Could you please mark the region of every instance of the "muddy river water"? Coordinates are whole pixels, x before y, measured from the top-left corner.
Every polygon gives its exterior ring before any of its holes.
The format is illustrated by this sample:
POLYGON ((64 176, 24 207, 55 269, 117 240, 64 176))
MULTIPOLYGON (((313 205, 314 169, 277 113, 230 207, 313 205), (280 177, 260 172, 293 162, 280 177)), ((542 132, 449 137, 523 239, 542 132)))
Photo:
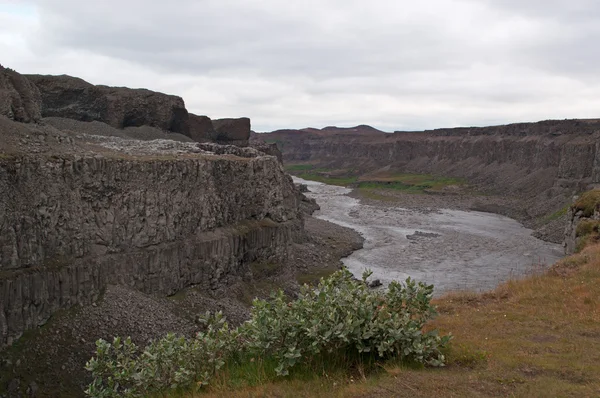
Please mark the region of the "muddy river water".
POLYGON ((542 241, 531 236, 531 231, 512 219, 495 214, 442 209, 433 211, 422 211, 397 207, 365 205, 347 195, 351 189, 293 178, 296 182, 306 183, 311 191, 307 195, 316 199, 321 208, 314 216, 358 231, 365 239, 364 247, 342 261, 359 278, 365 268, 370 268, 374 273, 373 277, 386 284, 393 280, 404 280, 409 276, 417 280, 434 284, 436 294, 454 290, 465 290, 482 291, 492 289, 501 282, 538 271, 550 265, 563 256, 563 246, 542 241))

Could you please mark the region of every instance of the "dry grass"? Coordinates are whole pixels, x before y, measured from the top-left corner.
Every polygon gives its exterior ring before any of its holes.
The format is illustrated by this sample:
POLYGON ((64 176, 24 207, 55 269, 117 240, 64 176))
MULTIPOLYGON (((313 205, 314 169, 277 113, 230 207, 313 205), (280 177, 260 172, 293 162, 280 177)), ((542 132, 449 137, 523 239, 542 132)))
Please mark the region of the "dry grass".
POLYGON ((440 315, 430 326, 444 332, 451 332, 455 337, 448 351, 448 367, 441 369, 413 369, 397 364, 383 364, 381 372, 363 377, 355 371, 334 375, 317 375, 311 380, 285 379, 281 381, 233 391, 227 387, 217 385, 197 396, 210 397, 346 397, 350 396, 365 397, 472 397, 484 396, 549 397, 600 397, 600 244, 586 248, 582 253, 562 260, 547 273, 504 284, 492 292, 481 294, 461 292, 450 294, 436 301, 440 315))
POLYGON ((600 203, 600 190, 592 190, 582 194, 576 202, 572 205, 572 209, 576 211, 582 211, 584 217, 591 217, 596 209, 600 203))

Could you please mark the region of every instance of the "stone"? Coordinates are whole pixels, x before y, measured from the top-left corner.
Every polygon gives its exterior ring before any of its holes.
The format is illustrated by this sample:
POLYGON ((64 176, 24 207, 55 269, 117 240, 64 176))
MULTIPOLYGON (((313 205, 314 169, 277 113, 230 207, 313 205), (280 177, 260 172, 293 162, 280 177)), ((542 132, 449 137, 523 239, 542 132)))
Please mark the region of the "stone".
POLYGON ((36 86, 29 81, 26 77, 21 75, 15 71, 4 67, 0 64, 0 116, 4 116, 16 121, 25 123, 38 122, 41 118, 41 96, 39 91, 36 86))
POLYGON ((378 279, 372 280, 374 281, 369 282, 368 286, 371 288, 375 288, 379 287, 383 285, 381 281, 378 279))
POLYGON ((189 137, 198 142, 211 142, 215 136, 215 132, 212 120, 207 116, 200 116, 190 113, 189 116, 189 137))
POLYGON ((248 146, 250 137, 251 126, 249 118, 242 117, 244 118, 230 119, 223 119, 213 120, 213 124, 215 132, 214 141, 221 144, 229 144, 241 146, 248 146))
POLYGON ((95 86, 81 79, 66 75, 57 76, 45 75, 27 75, 28 79, 36 85, 41 95, 41 113, 43 117, 59 117, 85 121, 100 121, 117 128, 148 126, 157 127, 164 130, 189 135, 189 116, 182 98, 144 89, 133 89, 121 87, 95 86))
POLYGON ((34 381, 32 381, 29 385, 27 389, 27 395, 31 398, 32 398, 36 397, 39 391, 39 388, 36 382, 34 381))

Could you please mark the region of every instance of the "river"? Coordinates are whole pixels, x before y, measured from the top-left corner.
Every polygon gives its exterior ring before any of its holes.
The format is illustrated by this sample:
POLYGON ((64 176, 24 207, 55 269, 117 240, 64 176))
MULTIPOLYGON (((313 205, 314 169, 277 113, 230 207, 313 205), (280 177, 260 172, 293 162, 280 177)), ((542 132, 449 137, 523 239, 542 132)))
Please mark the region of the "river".
POLYGON ((355 252, 343 261, 346 267, 359 278, 367 267, 373 271, 373 279, 380 279, 385 286, 392 280, 404 280, 408 277, 435 285, 436 294, 457 290, 483 291, 492 289, 502 282, 543 270, 563 256, 563 246, 536 239, 531 235, 531 231, 513 219, 490 213, 441 209, 436 211, 421 211, 397 207, 365 205, 347 195, 352 189, 294 178, 295 182, 305 183, 311 192, 306 195, 316 199, 321 208, 314 216, 358 231, 365 239, 364 248, 355 252))

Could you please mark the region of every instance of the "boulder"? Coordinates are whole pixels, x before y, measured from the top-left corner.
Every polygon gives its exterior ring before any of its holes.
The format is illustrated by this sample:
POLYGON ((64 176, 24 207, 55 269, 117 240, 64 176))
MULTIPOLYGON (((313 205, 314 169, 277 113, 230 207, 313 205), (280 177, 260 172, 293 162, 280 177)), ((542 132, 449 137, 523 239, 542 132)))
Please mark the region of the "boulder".
POLYGON ((100 121, 117 128, 136 127, 147 125, 169 131, 189 135, 189 116, 182 98, 144 89, 133 89, 121 87, 95 86, 81 79, 65 75, 58 76, 40 75, 27 75, 28 79, 36 85, 41 94, 41 113, 43 117, 61 117, 84 121, 100 121))
POLYGON ((0 64, 0 115, 5 116, 12 120, 26 123, 39 121, 41 118, 41 98, 40 93, 36 86, 29 81, 26 77, 10 69, 5 68, 0 64))
POLYGON ((189 116, 189 137, 195 141, 200 142, 208 142, 212 141, 213 137, 215 136, 215 132, 212 120, 207 116, 200 116, 190 113, 189 116))
POLYGON ((215 132, 212 140, 221 144, 227 144, 241 146, 248 146, 250 136, 251 126, 249 118, 243 117, 244 118, 230 119, 223 119, 213 120, 213 124, 215 132))

